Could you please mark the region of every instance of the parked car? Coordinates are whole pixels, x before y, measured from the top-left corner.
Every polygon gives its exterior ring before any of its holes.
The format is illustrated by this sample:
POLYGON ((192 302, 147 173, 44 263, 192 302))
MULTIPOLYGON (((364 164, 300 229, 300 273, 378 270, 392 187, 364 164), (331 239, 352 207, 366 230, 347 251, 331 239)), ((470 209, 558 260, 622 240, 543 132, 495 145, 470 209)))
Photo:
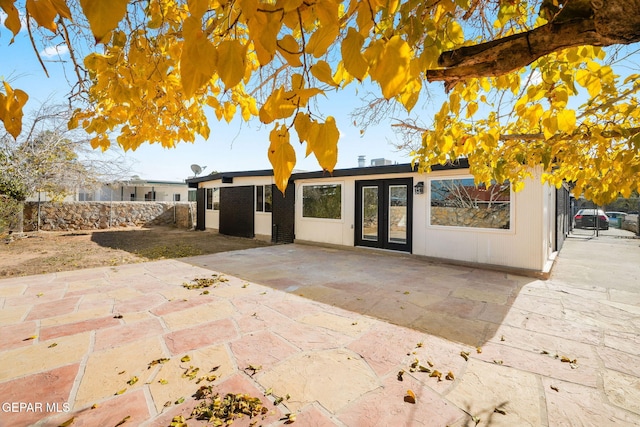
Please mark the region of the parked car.
POLYGON ((608 211, 609 212, 605 212, 605 213, 609 219, 610 223, 610 226, 616 228, 621 228, 624 221, 625 217, 627 214, 626 212, 608 211))
POLYGON ((596 225, 599 230, 608 230, 609 226, 609 219, 603 210, 599 209, 580 209, 574 217, 574 224, 575 228, 596 228, 596 225))

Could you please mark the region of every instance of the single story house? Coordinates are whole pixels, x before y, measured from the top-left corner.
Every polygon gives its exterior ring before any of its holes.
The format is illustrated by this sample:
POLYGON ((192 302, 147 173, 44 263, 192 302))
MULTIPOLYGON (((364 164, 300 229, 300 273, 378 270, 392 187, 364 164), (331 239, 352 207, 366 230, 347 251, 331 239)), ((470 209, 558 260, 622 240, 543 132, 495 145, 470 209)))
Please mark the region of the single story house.
MULTIPOLYGON (((187 184, 183 181, 145 180, 136 175, 127 180, 117 181, 109 183, 102 183, 96 186, 88 188, 79 187, 70 192, 61 201, 160 201, 164 202, 177 201, 195 201, 195 194, 192 198, 193 191, 189 191, 187 184)), ((51 196, 45 192, 40 193, 36 193, 27 198, 27 201, 52 201, 51 196)))
POLYGON ((197 189, 197 230, 214 229, 223 234, 268 239, 276 243, 304 242, 351 247, 367 247, 408 253, 438 259, 468 264, 479 264, 539 273, 549 271, 556 254, 569 231, 570 223, 569 193, 566 188, 558 189, 541 183, 539 175, 529 180, 522 191, 515 193, 509 185, 475 186, 466 159, 453 164, 433 167, 429 174, 420 174, 409 163, 334 170, 332 174, 325 172, 305 172, 292 174, 284 196, 275 186, 272 170, 263 170, 217 173, 186 180, 189 187, 197 189))

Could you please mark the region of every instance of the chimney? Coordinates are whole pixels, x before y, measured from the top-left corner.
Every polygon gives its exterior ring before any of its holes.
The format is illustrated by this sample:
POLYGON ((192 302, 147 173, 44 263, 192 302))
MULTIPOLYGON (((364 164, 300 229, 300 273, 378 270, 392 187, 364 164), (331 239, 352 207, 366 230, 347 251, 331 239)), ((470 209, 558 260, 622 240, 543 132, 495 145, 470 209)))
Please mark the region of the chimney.
POLYGON ((359 156, 358 157, 358 167, 365 167, 365 155, 361 155, 359 156))

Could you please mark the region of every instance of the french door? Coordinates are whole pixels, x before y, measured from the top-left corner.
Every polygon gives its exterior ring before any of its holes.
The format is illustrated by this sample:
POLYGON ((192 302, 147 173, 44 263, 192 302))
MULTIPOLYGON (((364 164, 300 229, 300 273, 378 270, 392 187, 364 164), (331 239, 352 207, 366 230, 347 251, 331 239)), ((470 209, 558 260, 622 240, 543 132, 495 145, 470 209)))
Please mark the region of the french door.
POLYGON ((412 178, 356 181, 356 208, 355 245, 360 246, 366 246, 400 251, 411 252, 412 196, 412 178))

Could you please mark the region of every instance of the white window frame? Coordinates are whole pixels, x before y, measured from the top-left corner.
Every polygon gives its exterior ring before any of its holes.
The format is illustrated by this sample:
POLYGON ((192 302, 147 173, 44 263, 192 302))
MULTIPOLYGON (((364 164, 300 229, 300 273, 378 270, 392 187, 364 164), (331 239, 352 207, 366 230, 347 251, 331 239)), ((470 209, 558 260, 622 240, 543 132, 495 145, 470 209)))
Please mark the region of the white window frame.
POLYGON ((321 183, 305 183, 300 186, 300 200, 302 200, 301 206, 300 215, 303 220, 323 221, 336 222, 343 222, 344 214, 344 182, 323 182, 321 183), (339 218, 328 218, 305 216, 304 213, 304 189, 308 187, 329 187, 331 186, 335 186, 340 188, 340 214, 339 218))
POLYGON ((457 175, 453 176, 431 177, 427 179, 427 201, 426 201, 428 210, 426 223, 427 227, 437 229, 462 231, 475 232, 496 233, 511 234, 515 233, 515 201, 516 203, 515 193, 511 187, 509 191, 509 228, 474 227, 470 226, 454 225, 432 224, 432 182, 436 181, 453 180, 461 180, 474 179, 473 175, 457 175))

